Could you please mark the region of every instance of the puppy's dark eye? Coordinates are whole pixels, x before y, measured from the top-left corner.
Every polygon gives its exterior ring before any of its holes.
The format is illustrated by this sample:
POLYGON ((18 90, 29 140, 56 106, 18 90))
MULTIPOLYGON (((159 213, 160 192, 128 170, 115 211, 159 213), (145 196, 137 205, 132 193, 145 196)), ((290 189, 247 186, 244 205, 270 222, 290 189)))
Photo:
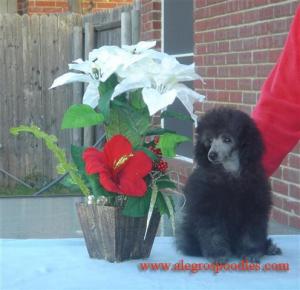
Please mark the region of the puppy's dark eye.
POLYGON ((212 138, 208 138, 207 140, 209 144, 212 144, 213 140, 212 138))
POLYGON ((226 143, 231 143, 232 142, 231 138, 227 137, 223 137, 223 142, 226 143))

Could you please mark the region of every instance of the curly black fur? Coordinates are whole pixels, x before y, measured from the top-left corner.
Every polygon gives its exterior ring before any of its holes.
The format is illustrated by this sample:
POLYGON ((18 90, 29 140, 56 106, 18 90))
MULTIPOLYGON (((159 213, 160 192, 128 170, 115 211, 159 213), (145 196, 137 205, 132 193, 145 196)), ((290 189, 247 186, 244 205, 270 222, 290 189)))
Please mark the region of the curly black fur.
POLYGON ((195 150, 195 160, 198 165, 189 178, 184 189, 186 196, 186 204, 182 221, 178 228, 176 236, 177 248, 187 255, 202 256, 224 263, 230 256, 236 256, 258 262, 261 256, 278 254, 282 253, 267 237, 267 228, 269 212, 271 205, 271 194, 268 180, 264 172, 262 165, 263 143, 259 132, 254 123, 248 115, 240 111, 227 108, 219 108, 206 113, 198 125, 197 130, 198 135, 195 150), (203 134, 207 129, 217 134, 225 132, 231 135, 235 140, 235 149, 238 153, 239 161, 239 174, 236 176, 225 170, 222 164, 214 164, 208 160, 208 152, 210 148, 203 141, 203 134))

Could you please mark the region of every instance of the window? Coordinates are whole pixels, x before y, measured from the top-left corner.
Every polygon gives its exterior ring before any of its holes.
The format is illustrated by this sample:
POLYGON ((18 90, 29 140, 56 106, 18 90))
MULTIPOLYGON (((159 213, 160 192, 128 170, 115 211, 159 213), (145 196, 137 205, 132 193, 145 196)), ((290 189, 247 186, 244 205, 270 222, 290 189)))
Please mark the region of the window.
MULTIPOLYGON (((180 63, 191 64, 193 61, 193 0, 163 0, 162 4, 162 31, 163 35, 162 40, 162 49, 163 51, 176 57, 180 63)), ((163 124, 164 127, 175 131, 180 134, 190 137, 192 140, 193 132, 193 123, 191 122, 170 119, 166 118, 163 124)), ((193 156, 193 146, 192 142, 187 142, 182 144, 178 147, 177 154, 185 157, 192 158, 193 156)), ((168 107, 171 110, 186 114, 188 113, 180 101, 176 99, 176 100, 172 105, 168 107)), ((193 82, 185 83, 191 88, 193 88, 193 82)))

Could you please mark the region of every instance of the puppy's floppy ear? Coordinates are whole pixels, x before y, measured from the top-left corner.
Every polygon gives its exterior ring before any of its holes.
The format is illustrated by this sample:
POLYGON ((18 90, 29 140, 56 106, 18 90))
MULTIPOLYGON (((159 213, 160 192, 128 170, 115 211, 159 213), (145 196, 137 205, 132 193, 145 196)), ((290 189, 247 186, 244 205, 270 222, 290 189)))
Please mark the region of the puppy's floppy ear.
POLYGON ((247 165, 261 161, 264 151, 264 145, 259 131, 253 121, 250 121, 242 128, 239 140, 240 140, 239 148, 240 152, 240 162, 247 166, 247 165))
POLYGON ((207 161, 207 149, 204 144, 202 138, 203 140, 203 124, 201 120, 198 123, 198 125, 196 131, 197 136, 196 137, 196 143, 194 151, 195 157, 195 161, 199 164, 203 164, 203 162, 207 161))

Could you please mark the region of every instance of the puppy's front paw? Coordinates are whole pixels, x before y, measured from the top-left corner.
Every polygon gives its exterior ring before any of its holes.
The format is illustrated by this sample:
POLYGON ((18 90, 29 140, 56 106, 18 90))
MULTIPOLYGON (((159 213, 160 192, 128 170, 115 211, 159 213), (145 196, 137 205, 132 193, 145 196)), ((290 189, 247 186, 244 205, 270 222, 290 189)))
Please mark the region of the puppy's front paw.
POLYGON ((282 250, 278 247, 275 245, 273 245, 267 249, 267 253, 265 254, 270 255, 280 255, 282 254, 282 250))
POLYGON ((275 244, 274 245, 273 241, 270 239, 267 240, 266 253, 264 254, 269 255, 280 255, 282 254, 282 250, 275 244))

